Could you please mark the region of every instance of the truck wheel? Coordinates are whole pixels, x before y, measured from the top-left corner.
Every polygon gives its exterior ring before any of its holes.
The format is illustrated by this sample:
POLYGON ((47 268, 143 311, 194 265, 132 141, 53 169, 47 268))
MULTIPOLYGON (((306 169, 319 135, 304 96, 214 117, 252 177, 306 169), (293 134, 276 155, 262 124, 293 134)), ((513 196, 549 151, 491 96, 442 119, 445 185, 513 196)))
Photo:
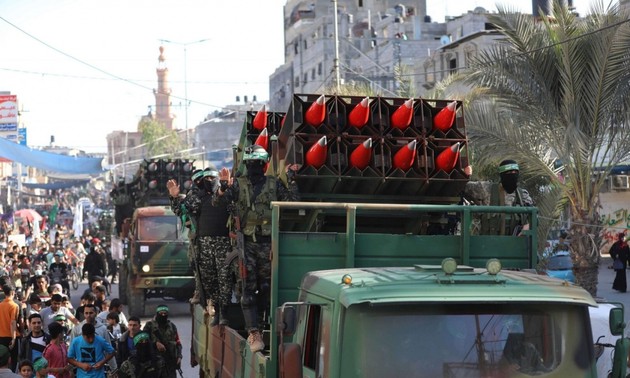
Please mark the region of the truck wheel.
POLYGON ((127 283, 128 275, 127 268, 125 264, 123 264, 119 273, 119 299, 120 297, 122 303, 126 305, 128 304, 127 298, 128 292, 127 294, 128 288, 127 283))
POLYGON ((128 301, 127 305, 130 316, 144 317, 145 309, 145 297, 143 289, 137 289, 133 288, 130 281, 128 281, 127 284, 128 301))

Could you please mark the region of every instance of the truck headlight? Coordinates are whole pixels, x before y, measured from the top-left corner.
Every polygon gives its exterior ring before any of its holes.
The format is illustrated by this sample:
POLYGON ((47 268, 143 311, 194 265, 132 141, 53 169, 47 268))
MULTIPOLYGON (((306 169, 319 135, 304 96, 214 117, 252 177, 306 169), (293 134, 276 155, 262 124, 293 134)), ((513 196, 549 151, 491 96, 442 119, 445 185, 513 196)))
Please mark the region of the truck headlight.
POLYGON ((144 273, 148 273, 150 270, 150 266, 145 264, 145 265, 142 266, 142 270, 144 273))

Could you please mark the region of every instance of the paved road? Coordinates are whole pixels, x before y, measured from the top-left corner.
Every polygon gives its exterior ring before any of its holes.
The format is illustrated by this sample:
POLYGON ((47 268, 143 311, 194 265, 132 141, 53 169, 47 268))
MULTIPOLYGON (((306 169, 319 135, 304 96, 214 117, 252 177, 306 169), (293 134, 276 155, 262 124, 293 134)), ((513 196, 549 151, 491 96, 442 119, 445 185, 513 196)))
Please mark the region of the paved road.
MULTIPOLYGON (((190 378, 199 376, 198 367, 192 368, 190 364, 191 328, 192 322, 188 303, 175 301, 165 301, 161 299, 151 299, 146 302, 146 309, 145 316, 141 318, 142 325, 152 317, 158 304, 164 303, 169 306, 169 318, 177 326, 183 348, 183 359, 181 364, 184 378, 190 378)), ((74 307, 78 307, 80 296, 87 287, 87 280, 79 285, 79 289, 71 293, 72 302, 74 307)), ((113 284, 112 291, 110 298, 118 298, 118 284, 113 284)))

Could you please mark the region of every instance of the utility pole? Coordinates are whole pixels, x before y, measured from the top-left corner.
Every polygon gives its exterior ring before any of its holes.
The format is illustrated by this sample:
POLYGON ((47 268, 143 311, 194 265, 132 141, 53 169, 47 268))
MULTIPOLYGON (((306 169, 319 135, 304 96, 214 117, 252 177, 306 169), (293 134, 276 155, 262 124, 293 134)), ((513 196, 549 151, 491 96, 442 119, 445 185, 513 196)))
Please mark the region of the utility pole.
POLYGON ((198 40, 189 42, 180 42, 164 39, 160 39, 161 43, 162 42, 183 46, 184 56, 184 83, 185 119, 186 141, 186 145, 189 146, 190 144, 190 139, 188 119, 188 109, 189 105, 187 83, 187 46, 191 45, 205 42, 211 39, 206 38, 198 40))
POLYGON ((333 14, 334 26, 334 43, 335 51, 334 55, 333 68, 335 76, 335 81, 337 94, 339 94, 341 90, 340 89, 340 78, 339 55, 339 46, 338 23, 338 0, 332 0, 333 4, 333 8, 334 16, 333 14))

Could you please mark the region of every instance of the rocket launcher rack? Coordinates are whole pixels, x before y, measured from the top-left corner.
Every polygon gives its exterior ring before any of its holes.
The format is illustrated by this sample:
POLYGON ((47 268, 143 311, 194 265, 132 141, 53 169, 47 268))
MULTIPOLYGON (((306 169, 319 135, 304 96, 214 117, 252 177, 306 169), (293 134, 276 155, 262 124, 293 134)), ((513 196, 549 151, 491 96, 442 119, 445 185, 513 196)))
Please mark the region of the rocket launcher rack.
MULTIPOLYGON (((454 101, 379 97, 369 98, 354 96, 324 96, 312 94, 295 94, 287 112, 262 114, 267 120, 268 136, 277 135, 277 145, 268 147, 276 162, 301 166, 295 177, 303 200, 349 201, 353 202, 452 203, 456 202, 468 179, 463 170, 468 164, 467 140, 463 110, 460 102, 454 101)), ((260 111, 248 113, 241 139, 240 147, 255 143, 261 132, 252 122, 260 111)))

